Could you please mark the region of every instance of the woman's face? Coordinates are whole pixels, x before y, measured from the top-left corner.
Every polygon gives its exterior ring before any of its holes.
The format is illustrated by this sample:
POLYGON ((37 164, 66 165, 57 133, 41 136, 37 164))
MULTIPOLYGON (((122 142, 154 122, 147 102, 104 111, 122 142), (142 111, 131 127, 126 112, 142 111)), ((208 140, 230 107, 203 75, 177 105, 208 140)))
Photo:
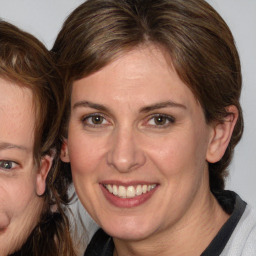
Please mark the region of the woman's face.
POLYGON ((35 166, 33 158, 34 134, 35 115, 33 109, 32 94, 29 89, 22 88, 10 82, 0 78, 0 170, 0 255, 4 256, 17 250, 23 244, 38 220, 42 207, 43 199, 38 197, 36 193, 39 192, 43 185, 41 179, 40 171, 35 166))
POLYGON ((99 71, 80 80, 74 82, 71 100, 71 111, 68 138, 63 148, 62 160, 71 162, 73 179, 78 196, 87 210, 96 222, 109 234, 121 239, 142 239, 174 227, 181 228, 188 220, 197 214, 196 209, 201 207, 201 202, 209 193, 207 157, 213 134, 213 128, 206 124, 202 108, 189 89, 180 79, 172 67, 171 61, 164 51, 152 45, 144 47, 137 48, 125 54, 99 71))

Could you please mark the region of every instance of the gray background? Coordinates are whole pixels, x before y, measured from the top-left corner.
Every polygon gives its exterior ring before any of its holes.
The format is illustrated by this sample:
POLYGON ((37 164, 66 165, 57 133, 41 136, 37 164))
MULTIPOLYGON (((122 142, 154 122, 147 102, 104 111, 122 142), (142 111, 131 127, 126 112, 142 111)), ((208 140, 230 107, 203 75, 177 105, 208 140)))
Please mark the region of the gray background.
MULTIPOLYGON (((256 180, 256 114, 255 116, 256 103, 255 99, 256 95, 256 0, 207 0, 223 17, 230 27, 234 35, 241 58, 243 77, 243 91, 241 99, 244 113, 245 123, 245 130, 243 138, 236 149, 235 154, 230 170, 230 176, 227 181, 227 188, 234 190, 239 193, 242 198, 252 205, 256 206, 256 188, 255 184, 256 180)), ((0 17, 37 36, 50 49, 60 28, 66 16, 77 6, 83 2, 82 0, 0 0, 0 17)))

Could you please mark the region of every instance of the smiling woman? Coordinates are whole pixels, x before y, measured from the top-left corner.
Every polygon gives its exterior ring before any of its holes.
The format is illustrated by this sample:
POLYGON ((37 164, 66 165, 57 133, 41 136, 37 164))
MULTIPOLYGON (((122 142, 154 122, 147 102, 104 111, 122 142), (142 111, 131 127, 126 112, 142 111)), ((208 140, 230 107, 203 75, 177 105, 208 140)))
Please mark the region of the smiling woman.
POLYGON ((243 128, 243 117, 239 101, 241 90, 241 74, 239 58, 231 32, 224 21, 209 4, 201 0, 88 0, 74 11, 68 18, 58 36, 52 50, 66 80, 65 92, 67 96, 65 117, 66 129, 60 160, 70 165, 75 188, 82 203, 88 212, 101 228, 96 232, 85 253, 86 256, 131 256, 144 255, 151 256, 188 255, 193 256, 204 255, 254 255, 256 251, 256 219, 255 212, 234 192, 224 190, 227 168, 231 160, 234 148, 242 136, 243 128))
POLYGON ((57 153, 60 147, 59 136, 61 122, 59 116, 62 112, 62 107, 60 103, 61 96, 60 89, 60 79, 58 73, 46 48, 34 37, 3 21, 0 21, 0 150, 0 256, 14 255, 52 256, 75 255, 72 242, 69 233, 69 225, 63 209, 63 203, 68 203, 67 186, 70 182, 69 177, 57 172, 56 165, 57 153))

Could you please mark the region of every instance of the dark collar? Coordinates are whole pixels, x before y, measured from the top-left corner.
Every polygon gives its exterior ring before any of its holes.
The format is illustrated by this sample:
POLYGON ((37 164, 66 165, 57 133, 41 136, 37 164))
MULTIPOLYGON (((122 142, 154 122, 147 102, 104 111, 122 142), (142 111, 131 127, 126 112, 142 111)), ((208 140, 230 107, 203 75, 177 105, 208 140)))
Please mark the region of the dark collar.
POLYGON ((222 191, 224 192, 216 193, 215 195, 220 204, 224 210, 228 213, 232 213, 230 217, 222 227, 219 231, 215 237, 206 249, 201 255, 202 256, 216 256, 221 254, 230 238, 234 230, 242 216, 244 212, 246 207, 246 203, 235 193, 231 191, 222 191))
MULTIPOLYGON (((209 245, 206 249, 200 256, 216 256, 221 254, 231 236, 241 217, 246 207, 246 203, 235 193, 231 191, 222 191, 214 194, 220 204, 225 211, 231 215, 227 221, 222 227, 216 236, 209 245)), ((114 246, 113 239, 108 235, 100 228, 94 235, 85 252, 84 256, 113 256, 114 246)))

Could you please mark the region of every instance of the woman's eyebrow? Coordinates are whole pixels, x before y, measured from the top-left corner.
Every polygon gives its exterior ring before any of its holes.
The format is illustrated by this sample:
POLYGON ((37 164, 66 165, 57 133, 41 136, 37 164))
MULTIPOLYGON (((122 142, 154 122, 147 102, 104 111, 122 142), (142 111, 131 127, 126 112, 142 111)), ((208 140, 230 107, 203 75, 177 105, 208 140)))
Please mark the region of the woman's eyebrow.
POLYGON ((17 145, 12 143, 2 142, 0 142, 0 150, 13 149, 17 149, 25 151, 29 150, 27 148, 21 145, 17 145))
POLYGON ((95 109, 102 111, 106 111, 107 113, 108 109, 108 108, 103 105, 95 103, 93 103, 89 101, 78 101, 80 102, 76 102, 73 106, 73 109, 75 109, 79 107, 87 107, 95 109))
MULTIPOLYGON (((173 107, 186 109, 186 106, 182 104, 174 102, 175 101, 164 101, 166 102, 161 102, 146 106, 141 108, 139 112, 150 112, 150 111, 162 108, 169 107, 173 107)), ((107 107, 103 105, 95 103, 88 101, 78 101, 73 105, 73 109, 80 107, 87 107, 95 109, 106 112, 109 111, 107 107)))
POLYGON ((178 108, 186 109, 186 106, 182 104, 174 102, 175 101, 164 101, 166 102, 161 102, 157 103, 147 106, 141 108, 140 111, 141 112, 149 112, 153 110, 169 107, 173 107, 178 108))

